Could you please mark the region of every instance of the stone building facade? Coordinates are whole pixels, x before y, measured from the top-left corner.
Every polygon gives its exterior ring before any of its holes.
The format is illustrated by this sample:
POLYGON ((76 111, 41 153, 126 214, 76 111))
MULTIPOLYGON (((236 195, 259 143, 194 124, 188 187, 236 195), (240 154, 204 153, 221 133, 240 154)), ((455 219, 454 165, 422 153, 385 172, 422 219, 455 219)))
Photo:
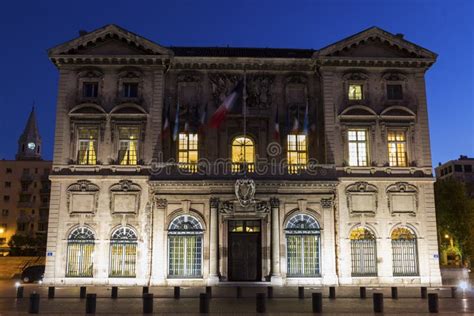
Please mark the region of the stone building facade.
POLYGON ((29 116, 23 132, 18 141, 18 149, 15 160, 0 160, 0 254, 7 254, 11 251, 8 243, 13 235, 17 234, 43 238, 46 237, 49 213, 50 184, 49 175, 53 161, 43 160, 41 156, 42 143, 37 124, 34 108, 29 116))
POLYGON ((436 54, 378 28, 371 28, 318 50, 302 49, 187 47, 164 47, 114 25, 109 25, 48 50, 49 55, 59 72, 56 128, 45 281, 49 284, 192 285, 214 285, 231 281, 266 282, 276 285, 399 284, 436 285, 441 283, 439 266, 424 74, 436 60, 436 54), (206 122, 222 103, 228 104, 233 92, 236 97, 233 107, 219 128, 209 128, 206 122))

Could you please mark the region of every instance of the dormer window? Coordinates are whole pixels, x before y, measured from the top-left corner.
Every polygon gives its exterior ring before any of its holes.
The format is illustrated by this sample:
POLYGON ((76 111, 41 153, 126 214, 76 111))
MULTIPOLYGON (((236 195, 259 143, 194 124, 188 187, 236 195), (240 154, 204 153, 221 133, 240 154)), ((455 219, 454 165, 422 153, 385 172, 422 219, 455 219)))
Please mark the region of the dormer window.
POLYGON ((363 98, 363 86, 360 84, 351 84, 349 85, 348 94, 348 99, 351 100, 362 100, 363 98))
POLYGON ((387 99, 390 100, 402 100, 403 98, 403 92, 402 85, 400 84, 387 84, 387 99))
POLYGON ((83 97, 86 98, 97 98, 98 96, 98 82, 84 82, 83 85, 83 97))
POLYGON ((137 98, 138 96, 138 83, 134 82, 125 82, 123 83, 122 92, 122 96, 126 98, 137 98))

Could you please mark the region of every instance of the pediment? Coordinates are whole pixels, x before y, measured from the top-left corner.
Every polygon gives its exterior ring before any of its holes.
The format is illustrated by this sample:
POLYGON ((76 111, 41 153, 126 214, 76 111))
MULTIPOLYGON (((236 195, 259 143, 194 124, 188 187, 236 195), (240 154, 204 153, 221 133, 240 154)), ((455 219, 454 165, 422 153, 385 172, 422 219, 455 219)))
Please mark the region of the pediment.
POLYGON ((115 55, 173 55, 172 51, 149 40, 135 34, 115 25, 111 24, 80 36, 77 38, 49 49, 48 56, 63 55, 115 55))
POLYGON ((321 49, 318 53, 319 56, 336 57, 355 57, 378 58, 423 58, 436 59, 436 54, 426 49, 412 43, 406 40, 400 35, 395 35, 376 27, 373 27, 321 49))

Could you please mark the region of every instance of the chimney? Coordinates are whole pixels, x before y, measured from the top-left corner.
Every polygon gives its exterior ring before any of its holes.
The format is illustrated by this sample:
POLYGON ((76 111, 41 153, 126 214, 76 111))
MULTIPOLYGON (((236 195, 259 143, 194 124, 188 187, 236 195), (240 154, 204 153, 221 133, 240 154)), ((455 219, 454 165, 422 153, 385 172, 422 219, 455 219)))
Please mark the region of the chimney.
POLYGON ((88 32, 85 30, 79 30, 79 36, 83 36, 87 34, 88 32))
POLYGON ((395 36, 401 39, 405 38, 404 37, 404 34, 400 33, 396 33, 398 34, 395 34, 395 36))

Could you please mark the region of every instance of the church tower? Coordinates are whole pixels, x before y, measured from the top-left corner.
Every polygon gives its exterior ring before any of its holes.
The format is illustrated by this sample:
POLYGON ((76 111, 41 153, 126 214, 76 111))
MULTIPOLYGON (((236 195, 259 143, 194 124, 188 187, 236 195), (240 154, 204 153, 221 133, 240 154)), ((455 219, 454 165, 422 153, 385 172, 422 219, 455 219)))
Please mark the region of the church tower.
POLYGON ((18 141, 18 150, 16 156, 16 160, 41 160, 41 137, 39 133, 35 112, 35 108, 33 107, 24 130, 18 141))

